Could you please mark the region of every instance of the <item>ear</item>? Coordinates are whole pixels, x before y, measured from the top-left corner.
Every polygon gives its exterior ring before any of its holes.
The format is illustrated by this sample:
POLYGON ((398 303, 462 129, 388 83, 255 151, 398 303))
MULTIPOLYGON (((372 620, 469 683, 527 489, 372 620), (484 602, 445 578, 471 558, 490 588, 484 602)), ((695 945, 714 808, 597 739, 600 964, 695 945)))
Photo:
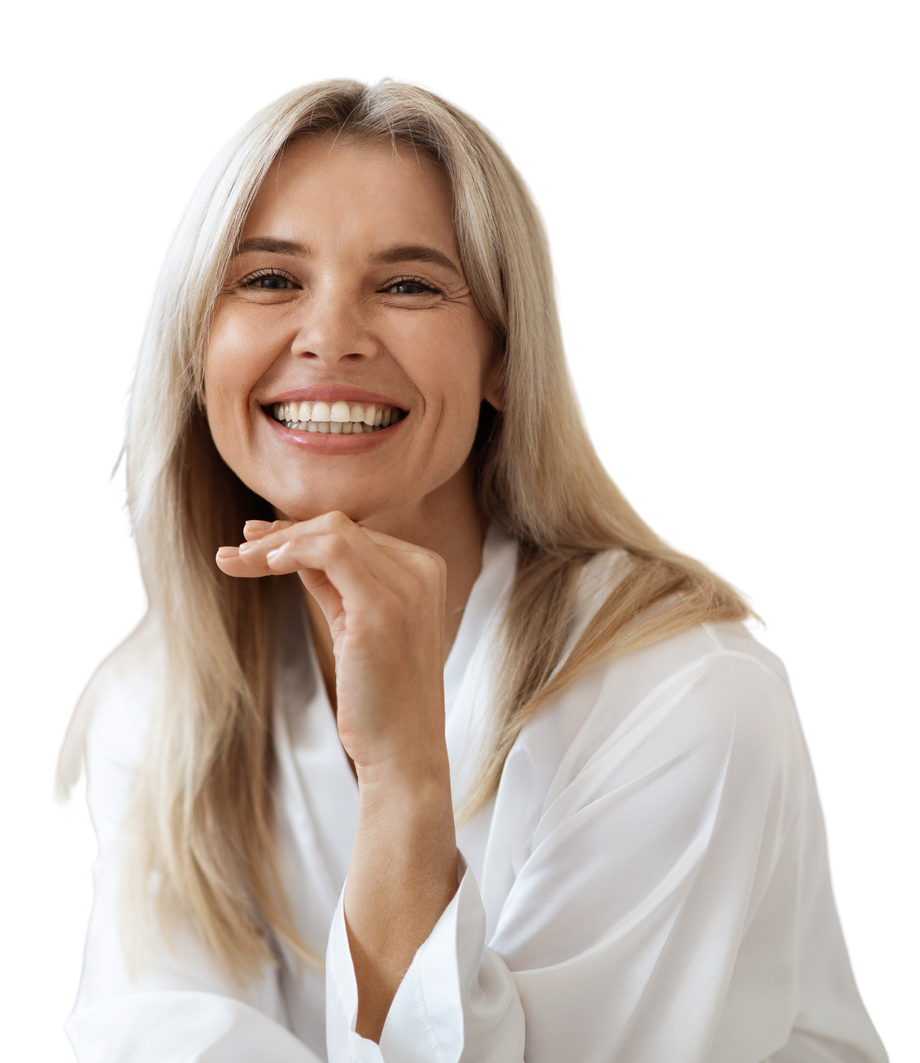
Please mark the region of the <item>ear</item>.
POLYGON ((503 341, 497 341, 491 356, 483 378, 483 391, 482 398, 497 410, 501 412, 504 408, 504 374, 505 352, 503 341))

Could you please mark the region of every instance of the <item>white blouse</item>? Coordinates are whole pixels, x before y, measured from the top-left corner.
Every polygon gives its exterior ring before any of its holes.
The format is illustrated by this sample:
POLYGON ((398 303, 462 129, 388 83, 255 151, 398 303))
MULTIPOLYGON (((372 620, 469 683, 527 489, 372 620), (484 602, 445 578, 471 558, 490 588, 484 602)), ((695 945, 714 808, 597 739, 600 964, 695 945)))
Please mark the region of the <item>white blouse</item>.
MULTIPOLYGON (((123 960, 117 909, 126 812, 164 664, 154 629, 110 662, 87 739, 88 800, 99 844, 94 901, 77 1004, 66 1028, 80 1063, 521 1063, 883 1063, 887 1058, 855 987, 832 895, 816 786, 784 669, 741 625, 704 625, 599 667, 580 680, 525 727, 508 756, 496 797, 458 833, 462 881, 457 893, 414 959, 388 1013, 379 1046, 356 1034, 357 990, 344 924, 342 896, 358 806, 357 786, 341 745, 299 604, 292 602, 278 655, 275 690, 276 814, 282 874, 297 928, 309 948, 326 957, 325 971, 301 969, 283 947, 257 980, 242 986, 210 956, 190 926, 133 974, 123 960)), ((472 779, 491 700, 497 627, 514 573, 517 544, 493 529, 445 671, 448 746, 455 802, 472 779)), ((571 646, 626 565, 623 554, 610 553, 590 563, 581 582, 571 646)))

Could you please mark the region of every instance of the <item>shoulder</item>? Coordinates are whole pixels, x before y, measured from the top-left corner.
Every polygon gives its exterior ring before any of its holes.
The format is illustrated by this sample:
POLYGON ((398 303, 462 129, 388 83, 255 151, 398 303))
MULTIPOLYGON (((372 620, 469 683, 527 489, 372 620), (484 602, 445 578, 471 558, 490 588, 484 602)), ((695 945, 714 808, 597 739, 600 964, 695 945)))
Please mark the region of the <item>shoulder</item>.
MULTIPOLYGON (((675 713, 689 696, 705 692, 707 726, 731 726, 734 731, 745 724, 787 727, 796 717, 787 673, 780 659, 758 642, 743 622, 702 623, 610 659, 594 670, 590 680, 604 704, 615 703, 623 713, 648 712, 656 705, 668 704, 675 713)), ((631 557, 620 549, 603 552, 586 565, 580 578, 573 635, 582 633, 622 579, 631 571, 631 557)), ((615 726, 616 713, 606 712, 606 726, 615 726)))
MULTIPOLYGON (((553 777, 556 793, 590 769, 591 784, 604 790, 664 772, 706 790, 720 785, 729 764, 747 774, 751 785, 767 790, 789 783, 797 790, 804 776, 804 745, 786 672, 780 660, 754 638, 742 623, 703 624, 613 658, 593 668, 566 689, 536 717, 521 736, 540 774, 553 777)), ((630 566, 627 556, 618 551, 594 558, 580 581, 574 637, 578 636, 630 566)))

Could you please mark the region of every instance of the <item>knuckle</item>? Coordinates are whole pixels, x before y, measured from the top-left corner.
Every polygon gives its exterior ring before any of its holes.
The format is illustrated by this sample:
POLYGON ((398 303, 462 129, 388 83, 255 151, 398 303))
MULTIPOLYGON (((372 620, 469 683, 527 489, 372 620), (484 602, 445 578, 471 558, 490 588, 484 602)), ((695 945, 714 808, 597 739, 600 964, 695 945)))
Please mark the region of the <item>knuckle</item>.
POLYGON ((336 510, 328 512, 325 517, 326 524, 330 529, 338 531, 343 531, 351 526, 352 522, 344 512, 336 510))
POLYGON ((340 535, 336 534, 326 536, 325 549, 328 558, 334 561, 343 559, 347 554, 349 549, 347 541, 340 535))

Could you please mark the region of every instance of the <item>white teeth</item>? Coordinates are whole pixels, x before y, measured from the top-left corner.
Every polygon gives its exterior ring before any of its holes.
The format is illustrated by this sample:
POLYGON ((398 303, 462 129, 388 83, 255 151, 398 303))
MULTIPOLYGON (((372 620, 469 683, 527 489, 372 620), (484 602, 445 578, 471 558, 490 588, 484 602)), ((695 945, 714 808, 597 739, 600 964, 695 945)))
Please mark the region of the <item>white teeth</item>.
POLYGON ((287 427, 304 432, 319 432, 325 434, 360 434, 377 431, 399 421, 403 415, 401 411, 394 407, 359 403, 350 404, 342 399, 330 404, 321 400, 315 402, 305 401, 274 404, 271 409, 273 416, 287 427))
POLYGON ((338 400, 332 405, 330 413, 330 420, 334 422, 347 422, 351 419, 350 414, 350 408, 348 403, 342 400, 338 400))

